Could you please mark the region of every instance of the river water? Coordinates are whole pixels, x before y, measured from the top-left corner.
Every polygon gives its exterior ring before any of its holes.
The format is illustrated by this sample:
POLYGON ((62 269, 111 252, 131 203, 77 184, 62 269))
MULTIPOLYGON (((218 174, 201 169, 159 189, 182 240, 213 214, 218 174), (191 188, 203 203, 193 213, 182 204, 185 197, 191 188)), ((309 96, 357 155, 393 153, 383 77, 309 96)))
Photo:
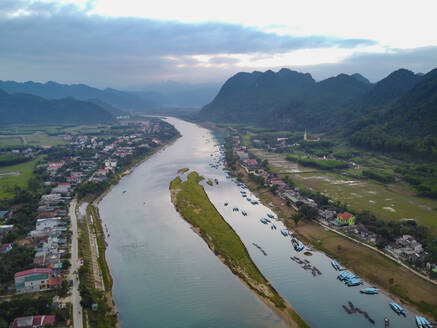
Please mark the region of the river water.
POLYGON ((217 159, 218 152, 217 141, 209 130, 175 118, 169 118, 168 122, 174 125, 182 135, 175 143, 162 150, 140 165, 105 196, 99 206, 102 219, 108 230, 107 258, 114 281, 113 294, 119 315, 121 327, 285 327, 282 321, 251 291, 247 288, 220 262, 203 241, 178 214, 170 200, 169 183, 177 174, 178 169, 186 167, 199 172, 202 176, 218 180, 220 184, 212 186, 205 185, 205 189, 214 205, 241 238, 255 263, 278 291, 311 327, 384 327, 384 317, 388 317, 392 327, 415 327, 413 313, 408 313, 406 318, 396 315, 389 307, 390 299, 384 295, 364 295, 359 293, 360 287, 348 287, 336 279, 337 274, 330 265, 330 258, 319 252, 314 252, 311 257, 295 252, 288 238, 282 236, 279 231, 284 228, 281 222, 275 222, 276 231, 258 221, 271 211, 263 205, 253 205, 241 196, 239 187, 221 170, 208 165, 217 159), (300 265, 290 260, 290 256, 305 258, 321 271, 322 275, 313 277, 310 271, 303 270, 300 265), (366 313, 377 323, 373 325, 361 314, 347 314, 342 307, 350 301, 366 313), (264 249, 269 256, 265 256, 251 243, 256 243, 264 249), (247 211, 247 217, 240 214, 243 209, 247 211), (233 206, 239 207, 240 211, 234 213, 233 206))

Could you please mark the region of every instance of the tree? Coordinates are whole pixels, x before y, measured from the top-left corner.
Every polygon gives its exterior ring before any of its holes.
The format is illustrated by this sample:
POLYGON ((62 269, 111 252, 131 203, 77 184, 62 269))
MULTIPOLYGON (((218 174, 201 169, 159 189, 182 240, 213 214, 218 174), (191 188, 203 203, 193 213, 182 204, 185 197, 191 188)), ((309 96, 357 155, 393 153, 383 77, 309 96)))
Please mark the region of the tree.
POLYGON ((290 218, 294 221, 296 228, 298 224, 301 219, 301 214, 300 216, 299 212, 296 213, 290 218))

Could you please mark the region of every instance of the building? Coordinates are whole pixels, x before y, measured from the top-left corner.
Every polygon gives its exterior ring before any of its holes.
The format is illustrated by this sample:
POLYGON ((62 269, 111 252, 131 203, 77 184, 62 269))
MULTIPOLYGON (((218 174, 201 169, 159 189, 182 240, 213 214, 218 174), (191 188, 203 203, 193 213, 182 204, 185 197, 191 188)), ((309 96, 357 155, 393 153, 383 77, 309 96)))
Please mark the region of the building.
POLYGON ((0 247, 0 253, 5 254, 9 252, 11 249, 12 251, 12 245, 11 243, 7 243, 5 244, 1 244, 0 247))
POLYGON ((0 225, 0 237, 1 237, 5 235, 9 232, 14 228, 14 225, 0 225))
POLYGON ((355 225, 355 216, 348 212, 343 212, 345 213, 341 213, 337 214, 337 218, 336 220, 338 223, 338 225, 348 225, 350 226, 355 225))
POLYGON ((17 272, 14 277, 15 283, 16 293, 19 294, 37 292, 44 290, 50 289, 50 282, 52 271, 50 268, 33 268, 33 269, 17 272))
POLYGON ((39 315, 35 316, 31 316, 15 318, 13 324, 10 326, 13 328, 37 328, 44 327, 48 325, 54 326, 55 322, 55 315, 39 315))

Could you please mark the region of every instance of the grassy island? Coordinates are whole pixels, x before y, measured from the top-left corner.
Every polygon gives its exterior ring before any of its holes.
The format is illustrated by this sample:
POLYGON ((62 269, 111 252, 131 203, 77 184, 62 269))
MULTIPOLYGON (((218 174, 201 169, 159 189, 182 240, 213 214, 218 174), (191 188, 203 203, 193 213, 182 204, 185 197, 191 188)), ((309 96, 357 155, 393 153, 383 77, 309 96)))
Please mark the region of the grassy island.
POLYGON ((246 248, 238 236, 228 223, 222 217, 210 201, 203 187, 198 183, 204 179, 195 172, 191 172, 188 176, 187 180, 183 182, 179 177, 175 178, 170 185, 172 200, 177 210, 183 217, 187 221, 191 224, 196 232, 203 238, 210 248, 229 269, 243 281, 247 286, 258 294, 265 303, 271 307, 292 327, 309 327, 280 295, 276 291, 262 274, 252 260, 246 248))

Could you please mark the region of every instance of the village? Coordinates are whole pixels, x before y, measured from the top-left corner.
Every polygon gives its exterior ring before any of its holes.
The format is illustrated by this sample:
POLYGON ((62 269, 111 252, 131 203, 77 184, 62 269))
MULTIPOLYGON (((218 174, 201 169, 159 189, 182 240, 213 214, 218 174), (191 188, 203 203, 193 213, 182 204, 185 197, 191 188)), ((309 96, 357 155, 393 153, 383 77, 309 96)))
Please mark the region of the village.
MULTIPOLYGON (((40 147, 28 147, 24 149, 14 149, 9 152, 15 155, 41 159, 34 170, 36 179, 41 183, 31 192, 16 187, 15 198, 11 201, 2 203, 5 208, 0 208, 0 262, 5 266, 1 273, 0 290, 0 299, 12 302, 20 302, 21 298, 16 299, 14 295, 41 295, 45 299, 49 298, 43 313, 30 313, 23 307, 22 312, 27 315, 14 317, 8 325, 0 319, 0 326, 27 328, 32 327, 68 327, 72 325, 71 314, 72 307, 71 290, 73 273, 71 260, 72 246, 72 233, 68 211, 71 201, 76 197, 84 197, 90 194, 102 192, 114 181, 115 176, 158 147, 166 143, 177 135, 177 131, 170 125, 158 119, 124 120, 116 129, 112 128, 116 133, 105 133, 101 135, 84 134, 74 131, 63 136, 65 143, 58 146, 44 145, 40 147)), ((83 259, 79 258, 79 265, 83 265, 83 259)))
MULTIPOLYGON (((392 258, 413 268, 422 274, 433 278, 437 277, 437 264, 427 261, 428 253, 421 243, 408 234, 401 234, 393 238, 388 238, 373 231, 366 226, 367 220, 365 215, 358 216, 341 204, 337 204, 322 194, 302 189, 294 185, 288 175, 282 178, 270 170, 268 163, 251 153, 243 143, 241 137, 235 128, 229 128, 231 137, 228 142, 228 146, 240 165, 246 172, 251 180, 255 181, 262 187, 267 188, 282 199, 284 203, 296 211, 297 221, 303 218, 310 219, 329 229, 337 232, 359 242, 380 250, 392 258), (298 215, 303 211, 304 215, 298 215)), ((251 140, 256 146, 261 147, 270 151, 281 152, 287 149, 299 146, 298 141, 293 140, 291 144, 286 138, 278 138, 266 141, 255 138, 251 140)), ((320 142, 319 137, 309 138, 305 130, 304 141, 320 142)), ((406 224, 416 224, 407 220, 406 224)))

